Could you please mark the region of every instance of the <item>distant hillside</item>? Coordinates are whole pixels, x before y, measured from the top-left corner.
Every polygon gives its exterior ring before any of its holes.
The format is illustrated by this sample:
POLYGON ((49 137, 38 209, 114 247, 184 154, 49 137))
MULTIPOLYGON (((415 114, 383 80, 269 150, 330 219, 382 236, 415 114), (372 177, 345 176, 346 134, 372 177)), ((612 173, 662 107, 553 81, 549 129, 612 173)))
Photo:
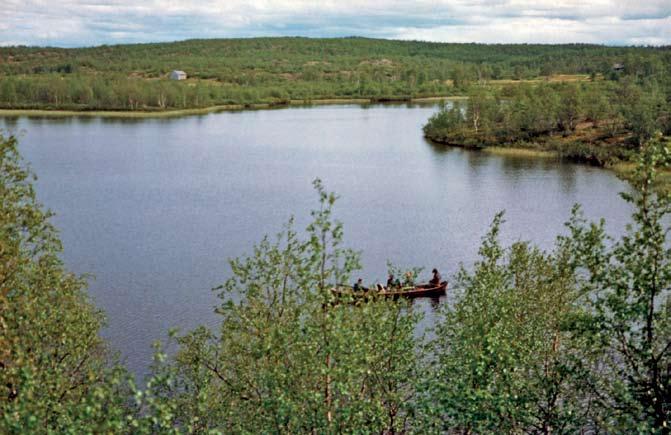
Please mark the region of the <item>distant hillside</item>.
POLYGON ((499 80, 521 80, 560 74, 612 75, 614 63, 622 63, 625 69, 639 68, 643 73, 668 70, 671 60, 670 48, 610 47, 591 45, 504 45, 458 44, 381 40, 351 37, 333 39, 271 38, 200 40, 166 43, 122 45, 72 49, 32 47, 0 47, 0 108, 26 108, 92 110, 158 110, 192 108, 226 104, 282 103, 292 100, 345 98, 396 99, 462 93, 472 83, 499 80), (172 81, 167 77, 172 70, 184 70, 189 78, 183 81, 172 81))

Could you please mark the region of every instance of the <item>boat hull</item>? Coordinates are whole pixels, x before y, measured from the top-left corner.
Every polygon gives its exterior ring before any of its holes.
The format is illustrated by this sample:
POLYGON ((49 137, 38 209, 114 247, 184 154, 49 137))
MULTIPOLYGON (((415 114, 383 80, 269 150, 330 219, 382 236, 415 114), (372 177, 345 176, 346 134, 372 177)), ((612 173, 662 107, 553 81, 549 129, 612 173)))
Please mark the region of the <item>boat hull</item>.
POLYGON ((370 289, 370 290, 359 292, 355 292, 350 289, 333 289, 331 290, 334 295, 344 297, 352 297, 357 299, 361 299, 377 297, 382 297, 396 299, 401 298, 407 298, 412 299, 425 297, 430 298, 437 298, 445 295, 448 287, 448 282, 444 281, 438 286, 429 285, 429 284, 420 285, 408 290, 394 290, 390 291, 386 290, 378 291, 370 289))
POLYGON ((403 297, 406 298, 410 298, 429 297, 434 298, 444 296, 447 290, 448 282, 444 281, 439 286, 423 285, 417 286, 411 290, 383 291, 379 293, 381 296, 395 298, 403 297))

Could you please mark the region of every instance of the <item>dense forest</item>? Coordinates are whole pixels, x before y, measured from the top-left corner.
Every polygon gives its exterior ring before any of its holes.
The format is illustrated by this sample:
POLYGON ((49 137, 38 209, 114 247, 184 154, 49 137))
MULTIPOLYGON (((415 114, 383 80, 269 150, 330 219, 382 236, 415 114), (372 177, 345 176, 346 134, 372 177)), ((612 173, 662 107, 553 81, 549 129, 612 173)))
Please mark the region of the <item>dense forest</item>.
POLYGON ((668 48, 618 47, 579 44, 563 45, 506 45, 456 44, 352 38, 320 39, 296 38, 253 38, 249 39, 191 40, 181 42, 106 46, 70 49, 42 47, 0 47, 0 108, 148 111, 207 107, 215 105, 284 104, 291 100, 339 99, 363 98, 376 101, 462 94, 473 84, 497 84, 563 75, 576 75, 608 78, 614 74, 613 65, 622 63, 627 73, 638 73, 638 69, 649 71, 668 71, 671 60, 671 52, 668 48), (167 77, 172 70, 184 70, 189 78, 183 81, 172 81, 167 77))
POLYGON ((37 433, 344 433, 669 433, 671 396, 671 252, 668 239, 671 197, 651 190, 659 169, 671 165, 670 145, 656 136, 642 144, 631 189, 623 198, 633 206, 631 224, 622 238, 609 238, 601 223, 586 222, 576 206, 564 232, 548 252, 522 241, 504 247, 498 237, 505 218, 498 213, 482 240, 478 262, 454 276, 448 303, 442 304, 429 339, 416 334, 420 315, 405 302, 374 297, 359 301, 336 298, 329 289, 336 283, 349 282, 360 265, 360 252, 343 247, 343 226, 332 217, 337 198, 316 179, 314 185, 319 199, 310 224, 302 232, 290 221, 277 237, 266 237, 245 257, 231 261, 232 277, 219 287, 221 326, 170 334, 178 351, 170 356, 158 345, 152 372, 143 387, 138 385, 112 355, 99 335, 104 316, 87 300, 85 280, 70 273, 60 260, 61 245, 49 214, 36 202, 32 174, 19 157, 16 138, 0 138, 0 432, 10 434, 37 433))
POLYGON ((554 151, 563 156, 602 165, 608 165, 631 160, 641 145, 658 131, 666 135, 671 133, 671 63, 651 64, 630 59, 621 71, 613 71, 606 79, 577 83, 540 83, 498 87, 474 85, 467 90, 468 102, 445 105, 424 126, 425 136, 437 142, 469 147, 508 146, 554 151))

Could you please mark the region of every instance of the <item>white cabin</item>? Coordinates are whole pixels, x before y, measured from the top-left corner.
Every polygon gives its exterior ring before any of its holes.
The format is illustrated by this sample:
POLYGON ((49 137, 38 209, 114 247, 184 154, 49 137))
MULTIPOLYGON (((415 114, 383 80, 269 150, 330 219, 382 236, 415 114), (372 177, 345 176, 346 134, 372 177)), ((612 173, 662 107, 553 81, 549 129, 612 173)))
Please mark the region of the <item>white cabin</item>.
POLYGON ((187 78, 187 74, 183 71, 177 70, 173 70, 170 74, 170 79, 173 80, 184 80, 187 78))

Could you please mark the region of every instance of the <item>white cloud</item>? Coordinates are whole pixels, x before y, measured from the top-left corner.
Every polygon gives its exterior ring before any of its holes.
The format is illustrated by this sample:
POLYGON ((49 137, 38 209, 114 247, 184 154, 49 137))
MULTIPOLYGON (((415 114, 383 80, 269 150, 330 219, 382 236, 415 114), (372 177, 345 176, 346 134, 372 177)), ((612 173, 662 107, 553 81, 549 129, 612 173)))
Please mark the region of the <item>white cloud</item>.
POLYGON ((616 43, 630 45, 662 45, 671 43, 671 17, 656 19, 624 20, 610 16, 580 20, 538 17, 492 18, 473 17, 464 24, 426 28, 398 28, 393 37, 399 39, 424 40, 459 42, 511 43, 616 43))
POLYGON ((230 37, 269 35, 335 36, 352 35, 463 42, 580 42, 630 44, 671 44, 671 0, 418 0, 414 1, 386 0, 357 1, 351 0, 213 0, 192 1, 174 0, 148 0, 141 2, 134 0, 62 0, 58 1, 34 0, 3 0, 4 19, 0 25, 0 45, 6 45, 10 42, 74 46, 121 42, 161 41, 200 37, 230 37))

